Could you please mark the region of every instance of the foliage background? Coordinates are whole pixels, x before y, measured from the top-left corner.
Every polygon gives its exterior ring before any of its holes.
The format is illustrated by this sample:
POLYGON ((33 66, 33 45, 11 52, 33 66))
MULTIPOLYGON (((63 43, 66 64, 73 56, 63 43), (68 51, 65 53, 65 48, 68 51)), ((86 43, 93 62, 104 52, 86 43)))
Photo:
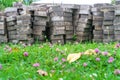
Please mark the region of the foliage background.
POLYGON ((3 10, 4 8, 12 6, 13 1, 14 2, 19 2, 17 1, 24 3, 26 5, 32 4, 31 3, 35 0, 0 0, 0 10, 3 10))
MULTIPOLYGON (((15 2, 19 1, 27 5, 31 4, 33 1, 39 1, 37 0, 0 0, 0 10, 3 10, 4 8, 12 6, 12 3, 15 2)), ((115 0, 111 0, 111 3, 114 4, 115 4, 115 0)))
POLYGON ((114 4, 115 4, 115 0, 111 0, 111 3, 114 4))
POLYGON ((12 3, 17 1, 19 0, 0 0, 0 10, 6 8, 4 7, 8 7, 12 6, 12 3))

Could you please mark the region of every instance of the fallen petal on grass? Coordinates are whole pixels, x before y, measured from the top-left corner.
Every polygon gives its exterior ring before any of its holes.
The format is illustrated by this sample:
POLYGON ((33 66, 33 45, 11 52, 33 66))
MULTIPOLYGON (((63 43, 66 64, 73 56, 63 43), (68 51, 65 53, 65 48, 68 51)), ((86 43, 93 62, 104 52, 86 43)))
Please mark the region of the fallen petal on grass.
POLYGON ((55 51, 60 52, 60 49, 58 48, 55 49, 57 50, 55 51))
POLYGON ((42 76, 48 76, 48 73, 45 71, 41 70, 37 70, 38 74, 42 76))
POLYGON ((71 63, 77 60, 81 57, 81 53, 72 53, 74 54, 70 54, 67 56, 67 60, 70 64, 71 63))
POLYGON ((91 49, 89 49, 85 51, 84 54, 87 55, 96 55, 96 54, 95 50, 91 49))

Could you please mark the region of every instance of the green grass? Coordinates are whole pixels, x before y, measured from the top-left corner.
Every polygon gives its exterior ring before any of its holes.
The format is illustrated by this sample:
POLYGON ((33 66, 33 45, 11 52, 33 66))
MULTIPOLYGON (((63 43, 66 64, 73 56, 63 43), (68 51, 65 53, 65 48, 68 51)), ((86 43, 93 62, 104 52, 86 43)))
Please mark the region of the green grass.
POLYGON ((50 47, 48 43, 43 43, 45 44, 35 44, 31 46, 28 46, 24 47, 20 44, 16 45, 10 44, 9 45, 12 49, 12 51, 10 52, 4 49, 6 45, 4 44, 3 43, 0 47, 0 64, 2 65, 2 69, 0 71, 0 80, 120 80, 120 75, 115 75, 114 72, 115 69, 120 69, 120 48, 117 49, 115 48, 114 47, 116 43, 105 44, 99 43, 89 43, 69 44, 71 43, 64 45, 52 45, 52 47, 50 47), (108 60, 110 56, 96 55, 92 55, 88 56, 82 55, 82 57, 78 60, 72 63, 71 64, 66 61, 67 62, 62 62, 62 58, 67 58, 68 54, 73 53, 84 52, 89 49, 96 49, 94 48, 99 48, 100 51, 108 51, 115 60, 111 63, 108 63, 108 60), (38 70, 41 69, 47 72, 48 72, 48 76, 42 76, 37 73, 37 69, 38 70), (33 67, 34 62, 35 63, 40 63, 40 66, 38 67, 33 67), (28 57, 23 56, 24 51, 29 53, 28 57), (101 59, 99 62, 95 60, 97 58, 95 57, 99 57, 101 59), (89 65, 85 67, 84 68, 83 64, 85 62, 89 65), (58 61, 54 61, 55 56, 56 57, 58 57, 58 61), (58 47, 59 51, 55 51, 58 47), (116 55, 114 54, 116 51, 116 55))

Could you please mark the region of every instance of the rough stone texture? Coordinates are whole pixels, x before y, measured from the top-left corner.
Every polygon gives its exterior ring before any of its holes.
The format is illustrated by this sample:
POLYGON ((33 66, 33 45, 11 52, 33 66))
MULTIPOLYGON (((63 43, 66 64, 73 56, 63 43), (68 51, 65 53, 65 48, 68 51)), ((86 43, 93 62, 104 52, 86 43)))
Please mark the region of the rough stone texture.
POLYGON ((0 43, 4 43, 8 42, 7 33, 6 29, 6 25, 5 20, 6 20, 4 12, 0 11, 0 43))
MULTIPOLYGON (((115 6, 115 11, 114 9, 115 13, 114 24, 114 40, 116 41, 120 41, 120 39, 118 35, 120 34, 120 15, 119 14, 120 8, 119 4, 118 6, 115 6)), ((118 5, 119 3, 120 1, 118 1, 118 5)))
POLYGON ((82 5, 80 6, 79 15, 78 24, 76 28, 76 33, 78 43, 79 42, 88 41, 92 39, 92 20, 91 7, 90 5, 82 5), (81 35, 81 33, 82 33, 82 34, 81 35), (89 34, 88 35, 88 33, 89 33, 89 34))
MULTIPOLYGON (((86 41, 90 41, 92 40, 98 42, 103 42, 120 41, 119 34, 120 36, 120 5, 116 5, 106 4, 94 4, 94 6, 93 7, 89 5, 81 5, 61 4, 63 5, 57 4, 56 5, 50 4, 33 4, 29 6, 24 6, 20 4, 22 3, 14 3, 14 7, 10 7, 5 9, 4 12, 0 11, 0 42, 3 42, 8 40, 10 42, 22 42, 28 43, 26 44, 33 43, 35 39, 35 41, 40 42, 51 41, 51 43, 59 43, 63 44, 67 42, 71 42, 76 41, 81 42, 86 41)), ((117 4, 119 3, 119 0, 115 0, 117 1, 117 4)))
POLYGON ((102 42, 103 40, 103 28, 102 30, 104 16, 103 12, 101 11, 101 7, 103 7, 103 4, 95 4, 93 8, 91 10, 93 14, 93 18, 91 19, 93 19, 93 23, 92 24, 94 28, 93 33, 93 41, 98 42, 102 42))
MULTIPOLYGON (((106 27, 111 26, 109 27, 114 26, 114 6, 107 6, 103 8, 102 9, 102 10, 104 14, 103 26, 106 27)), ((110 29, 106 28, 106 30, 104 27, 103 32, 103 42, 106 42, 104 43, 108 42, 107 43, 113 41, 114 41, 114 29, 110 29)))

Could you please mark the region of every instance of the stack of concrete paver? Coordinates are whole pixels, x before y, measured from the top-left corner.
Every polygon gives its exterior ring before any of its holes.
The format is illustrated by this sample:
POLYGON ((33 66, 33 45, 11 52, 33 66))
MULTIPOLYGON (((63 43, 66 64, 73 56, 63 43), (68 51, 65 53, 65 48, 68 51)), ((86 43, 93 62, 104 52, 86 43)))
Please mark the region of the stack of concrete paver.
POLYGON ((101 11, 101 7, 104 5, 100 4, 102 5, 99 4, 98 6, 96 3, 92 9, 93 19, 93 24, 92 24, 94 28, 93 33, 93 41, 98 42, 102 42, 103 40, 103 31, 102 27, 103 23, 103 12, 101 11))
POLYGON ((49 40, 53 43, 61 43, 63 44, 67 42, 71 42, 76 38, 78 42, 88 41, 92 40, 96 42, 103 42, 107 43, 113 41, 120 41, 120 36, 119 38, 120 32, 120 27, 119 29, 120 23, 120 0, 116 0, 116 4, 118 5, 104 4, 94 4, 93 8, 89 5, 85 5, 65 4, 36 4, 28 6, 25 6, 18 2, 16 3, 14 3, 13 7, 6 8, 4 12, 0 12, 0 43, 3 42, 14 42, 16 43, 21 41, 27 43, 32 43, 35 41, 33 40, 40 42, 44 42, 48 39, 49 40))
POLYGON ((4 12, 6 17, 12 16, 16 17, 18 14, 17 8, 15 7, 9 7, 7 8, 6 8, 4 12))
POLYGON ((21 3, 23 2, 13 2, 13 7, 16 7, 17 9, 17 11, 19 15, 23 13, 20 13, 23 11, 23 7, 26 7, 21 3))
POLYGON ((76 29, 78 25, 79 20, 79 16, 80 8, 79 10, 80 6, 79 5, 79 8, 75 9, 73 9, 73 21, 74 33, 76 36, 76 29))
POLYGON ((17 34, 16 29, 16 25, 15 27, 16 23, 16 16, 18 15, 17 10, 17 8, 11 7, 10 8, 6 8, 5 10, 6 22, 7 29, 8 39, 9 42, 16 42, 16 36, 17 38, 16 32, 17 34))
POLYGON ((120 5, 120 0, 115 0, 115 4, 117 5, 120 5))
POLYGON ((7 42, 8 41, 7 36, 6 26, 5 21, 5 17, 4 12, 0 11, 0 43, 7 42))
POLYGON ((50 8, 49 11, 50 19, 49 26, 50 34, 49 32, 50 37, 50 41, 53 43, 59 43, 64 44, 65 42, 65 22, 63 22, 67 19, 68 20, 67 18, 64 18, 64 15, 63 8, 62 8, 59 6, 54 6, 50 8))
POLYGON ((73 25, 74 35, 76 35, 76 29, 78 25, 79 17, 79 11, 80 9, 79 8, 81 7, 77 6, 80 7, 76 9, 72 9, 73 11, 73 25))
POLYGON ((119 6, 115 6, 115 12, 114 25, 114 31, 115 41, 120 41, 120 6, 118 5, 119 6))
POLYGON ((64 21, 67 23, 69 24, 65 24, 66 38, 66 42, 72 42, 77 39, 75 39, 76 31, 76 27, 78 26, 79 12, 80 6, 79 5, 71 4, 62 4, 62 6, 61 4, 62 8, 66 8, 66 10, 64 10, 65 15, 64 16, 65 18, 69 18, 69 20, 72 20, 70 21, 64 21), (68 12, 68 10, 69 10, 69 11, 68 12), (70 18, 70 17, 71 17, 72 18, 70 18))
POLYGON ((91 10, 91 6, 87 5, 81 5, 80 7, 79 18, 78 25, 76 29, 77 41, 80 42, 87 41, 92 39, 92 17, 91 10))
POLYGON ((74 30, 73 25, 72 14, 72 10, 68 8, 63 8, 63 14, 64 20, 65 34, 65 38, 66 36, 65 41, 68 42, 72 42, 73 40, 74 31, 72 30, 74 30))
POLYGON ((114 19, 114 6, 105 6, 107 7, 102 7, 102 9, 100 10, 102 10, 104 14, 103 25, 103 42, 106 43, 113 41, 114 41, 114 27, 113 23, 114 19))
POLYGON ((45 7, 39 6, 34 6, 36 7, 32 6, 36 9, 33 9, 34 14, 33 15, 33 33, 34 39, 40 42, 46 41, 45 40, 46 38, 45 35, 46 37, 45 33, 48 20, 48 9, 45 5, 45 7))
POLYGON ((17 16, 17 25, 15 26, 16 28, 16 33, 17 31, 16 37, 17 39, 15 40, 19 40, 17 41, 22 42, 28 44, 32 44, 34 41, 32 35, 31 21, 31 15, 29 14, 25 14, 17 16))
POLYGON ((102 11, 102 7, 111 5, 109 4, 94 4, 94 7, 92 8, 93 20, 93 24, 92 24, 94 28, 93 29, 93 41, 98 42, 103 42, 103 29, 105 29, 105 27, 103 27, 104 16, 104 12, 102 11))

